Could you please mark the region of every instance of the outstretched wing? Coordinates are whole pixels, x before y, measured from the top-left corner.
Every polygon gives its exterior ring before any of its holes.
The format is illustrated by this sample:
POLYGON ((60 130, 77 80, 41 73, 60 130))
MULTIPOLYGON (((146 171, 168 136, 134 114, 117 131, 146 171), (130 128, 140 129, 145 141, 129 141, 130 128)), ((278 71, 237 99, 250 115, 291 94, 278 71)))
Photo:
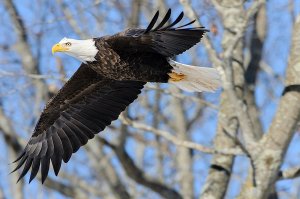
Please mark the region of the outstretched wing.
POLYGON ((200 41, 204 33, 209 31, 203 27, 185 28, 189 25, 193 24, 196 21, 194 20, 178 27, 173 27, 177 24, 183 19, 184 13, 182 12, 176 19, 176 20, 169 25, 164 25, 170 20, 171 12, 170 8, 160 23, 155 27, 154 27, 158 19, 159 11, 157 11, 150 23, 146 29, 129 29, 125 31, 109 37, 106 37, 106 41, 111 45, 114 50, 119 51, 135 52, 139 51, 148 52, 158 53, 164 56, 169 57, 180 54, 187 50, 196 44, 200 41))
POLYGON ((48 174, 50 163, 51 160, 56 176, 60 169, 62 160, 68 162, 72 154, 76 152, 80 147, 84 145, 98 133, 103 130, 106 126, 110 125, 112 121, 117 119, 120 113, 131 103, 135 100, 143 87, 144 82, 130 81, 118 81, 106 79, 100 76, 86 65, 83 63, 72 77, 57 94, 46 106, 41 115, 33 134, 23 152, 16 161, 18 164, 13 172, 17 170, 24 164, 24 167, 18 180, 25 176, 31 167, 30 183, 32 179, 34 179, 40 168, 41 170, 42 183, 44 182, 48 174))

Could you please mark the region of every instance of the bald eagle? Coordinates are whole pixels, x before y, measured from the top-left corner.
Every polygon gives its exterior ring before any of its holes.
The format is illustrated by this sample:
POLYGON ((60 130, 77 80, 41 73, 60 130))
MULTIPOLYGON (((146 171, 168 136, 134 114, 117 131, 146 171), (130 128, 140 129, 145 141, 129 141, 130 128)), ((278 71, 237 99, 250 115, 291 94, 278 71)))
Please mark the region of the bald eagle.
POLYGON ((188 91, 215 91, 220 85, 220 76, 216 69, 186 65, 175 61, 170 58, 182 53, 198 43, 207 30, 202 27, 187 28, 187 26, 195 22, 195 20, 180 26, 174 27, 184 16, 183 11, 172 24, 166 25, 171 15, 170 8, 160 23, 155 26, 159 15, 158 10, 146 29, 128 29, 115 35, 83 40, 64 38, 52 47, 52 52, 62 52, 74 57, 82 62, 79 68, 70 79, 46 105, 38 121, 33 134, 21 155, 16 159, 17 165, 13 172, 24 166, 18 180, 22 179, 31 167, 30 183, 36 176, 40 168, 42 184, 47 177, 51 160, 55 174, 58 175, 63 160, 66 164, 72 156, 80 147, 84 145, 98 133, 104 130, 112 121, 117 119, 122 111, 137 98, 146 82, 172 83, 182 89, 188 91))

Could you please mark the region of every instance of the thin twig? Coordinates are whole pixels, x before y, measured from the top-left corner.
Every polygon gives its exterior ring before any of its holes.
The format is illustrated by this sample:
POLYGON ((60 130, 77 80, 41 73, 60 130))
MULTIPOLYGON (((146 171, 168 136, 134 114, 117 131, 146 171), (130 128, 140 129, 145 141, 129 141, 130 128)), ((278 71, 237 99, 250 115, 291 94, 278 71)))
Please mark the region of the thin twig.
POLYGON ((163 130, 157 129, 154 128, 145 124, 134 121, 124 117, 119 117, 119 118, 123 124, 128 125, 141 130, 145 131, 149 131, 155 134, 164 138, 169 141, 178 146, 181 146, 200 151, 205 153, 214 154, 234 155, 244 155, 244 154, 239 148, 225 149, 220 150, 207 147, 191 141, 181 140, 174 136, 168 132, 163 130))
POLYGON ((296 167, 294 168, 290 168, 279 172, 278 178, 277 180, 293 179, 299 177, 300 177, 300 167, 296 167))
POLYGON ((28 73, 20 73, 10 72, 3 70, 0 69, 0 76, 17 77, 28 77, 34 79, 52 79, 59 80, 65 82, 67 81, 67 79, 62 77, 58 77, 54 75, 44 75, 28 73))

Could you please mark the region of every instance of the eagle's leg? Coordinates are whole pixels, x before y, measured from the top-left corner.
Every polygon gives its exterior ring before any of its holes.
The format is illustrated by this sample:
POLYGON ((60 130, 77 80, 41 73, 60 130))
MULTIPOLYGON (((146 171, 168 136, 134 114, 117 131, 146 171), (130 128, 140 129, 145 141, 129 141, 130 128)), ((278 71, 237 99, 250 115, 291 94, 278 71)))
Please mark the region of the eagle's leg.
POLYGON ((175 82, 177 82, 182 80, 187 76, 181 73, 171 72, 172 73, 168 73, 168 74, 170 78, 169 80, 175 82))

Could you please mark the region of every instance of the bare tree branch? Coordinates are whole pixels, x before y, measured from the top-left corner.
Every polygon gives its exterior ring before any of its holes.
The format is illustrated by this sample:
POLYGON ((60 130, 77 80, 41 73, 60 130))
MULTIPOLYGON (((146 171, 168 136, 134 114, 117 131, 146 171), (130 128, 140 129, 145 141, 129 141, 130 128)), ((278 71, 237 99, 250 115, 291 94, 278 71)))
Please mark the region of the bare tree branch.
POLYGON ((256 178, 257 180, 257 186, 245 187, 246 191, 241 195, 241 199, 246 196, 250 198, 265 198, 269 193, 270 189, 274 184, 278 176, 279 169, 291 139, 294 134, 296 126, 300 118, 300 93, 299 70, 297 67, 300 63, 300 59, 297 54, 300 47, 300 14, 295 23, 292 40, 292 44, 286 78, 286 86, 277 109, 277 111, 267 134, 264 135, 254 153, 254 157, 257 174, 256 178))
POLYGON ((118 118, 125 124, 144 131, 149 131, 157 135, 161 136, 167 140, 172 142, 173 144, 200 151, 206 153, 216 154, 233 155, 243 155, 244 153, 238 148, 223 148, 219 150, 217 149, 212 149, 190 141, 181 140, 169 133, 165 131, 153 128, 153 127, 140 123, 131 120, 127 118, 122 117, 118 118))
MULTIPOLYGON (((28 43, 28 39, 26 30, 24 26, 24 21, 23 23, 22 18, 19 14, 12 0, 5 0, 4 2, 8 12, 11 18, 11 20, 16 32, 18 40, 16 48, 16 50, 20 56, 22 63, 22 65, 27 73, 30 74, 40 74, 37 59, 35 59, 35 58, 31 52, 30 44, 28 43)), ((33 83, 36 87, 36 93, 35 100, 36 104, 38 104, 43 100, 48 100, 49 98, 48 89, 46 84, 43 80, 39 79, 34 79, 33 83)), ((36 112, 38 111, 40 110, 36 110, 36 112)))
POLYGON ((277 180, 293 179, 296 178, 300 177, 300 168, 298 167, 293 167, 295 168, 290 168, 279 172, 278 178, 277 180))
POLYGON ((66 3, 62 0, 56 0, 58 4, 59 4, 62 9, 64 15, 70 25, 74 31, 74 32, 80 36, 80 38, 86 38, 87 36, 87 34, 80 29, 80 27, 77 22, 74 18, 72 13, 70 9, 68 7, 66 3))
POLYGON ((124 170, 126 171, 127 175, 138 183, 142 185, 151 189, 161 195, 162 197, 167 198, 181 199, 182 197, 178 192, 155 180, 150 178, 150 177, 145 175, 145 173, 136 166, 133 161, 127 153, 123 148, 117 147, 105 140, 105 139, 98 137, 98 140, 102 143, 111 148, 115 152, 119 159, 119 160, 123 166, 124 170))
MULTIPOLYGON (((193 163, 191 154, 188 148, 180 146, 179 145, 176 149, 176 157, 175 157, 177 173, 182 192, 183 199, 184 198, 194 198, 193 191, 193 187, 189 185, 193 184, 193 176, 191 172, 193 163)), ((170 106, 174 115, 174 120, 175 124, 174 126, 174 130, 176 133, 176 140, 185 140, 189 139, 189 135, 187 131, 187 121, 185 118, 185 116, 182 102, 175 98, 171 100, 170 106)), ((171 88, 170 89, 171 93, 179 93, 179 89, 173 87, 171 88)), ((175 141, 175 139, 171 140, 175 141)))
MULTIPOLYGON (((210 59, 214 66, 215 67, 221 70, 221 68, 222 62, 218 56, 216 51, 213 46, 213 45, 208 36, 204 36, 203 40, 202 40, 205 47, 208 52, 210 59)), ((196 19, 196 26, 202 26, 197 15, 195 11, 192 7, 189 1, 190 0, 179 0, 179 1, 182 5, 184 7, 185 13, 188 17, 192 20, 196 19)))
MULTIPOLYGON (((22 148, 18 142, 17 137, 17 135, 14 130, 12 126, 11 121, 9 118, 7 118, 0 104, 0 132, 2 132, 5 140, 8 145, 9 158, 10 162, 14 161, 17 157, 18 156, 17 152, 22 150, 20 149, 22 148)), ((10 179, 10 185, 12 196, 17 199, 21 199, 23 198, 22 189, 24 181, 23 180, 18 184, 16 184, 17 178, 18 180, 17 175, 13 174, 11 175, 13 175, 10 179)))
MULTIPOLYGON (((112 195, 116 198, 123 199, 130 199, 131 197, 129 193, 127 192, 126 188, 122 182, 121 181, 118 175, 109 161, 105 154, 101 151, 102 149, 98 142, 93 141, 86 146, 86 150, 87 150, 90 157, 92 168, 97 172, 99 172, 97 174, 104 178, 110 186, 110 191, 112 195)), ((97 179, 100 180, 100 178, 97 179)))

